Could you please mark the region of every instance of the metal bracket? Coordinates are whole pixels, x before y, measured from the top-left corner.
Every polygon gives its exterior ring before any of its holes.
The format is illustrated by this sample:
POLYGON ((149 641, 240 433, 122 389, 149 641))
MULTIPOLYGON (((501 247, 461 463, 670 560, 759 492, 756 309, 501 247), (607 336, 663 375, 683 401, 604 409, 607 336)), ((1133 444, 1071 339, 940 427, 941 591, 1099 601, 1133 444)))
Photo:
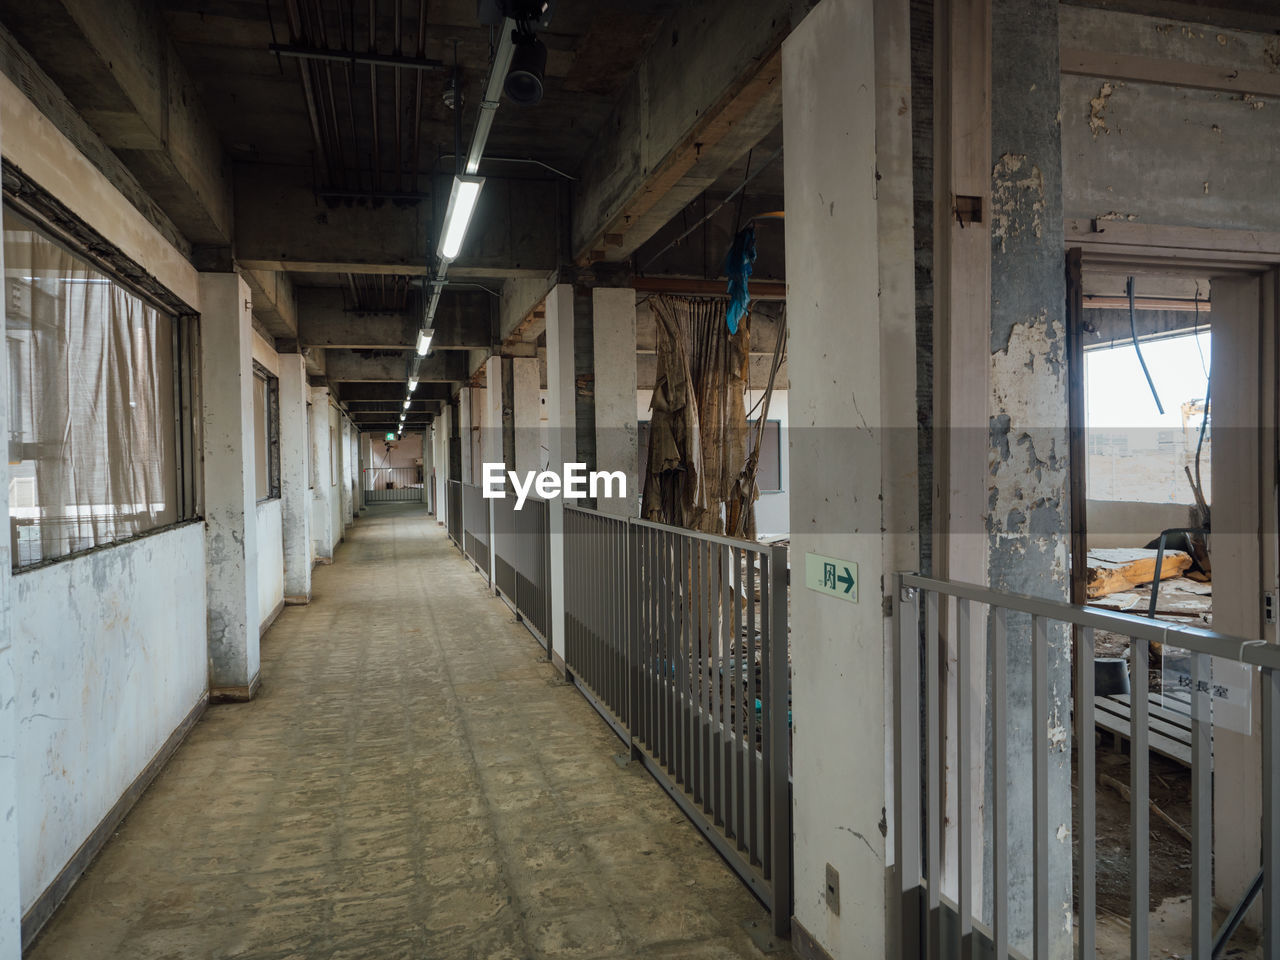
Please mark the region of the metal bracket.
POLYGON ((1277 595, 1276 591, 1268 591, 1263 593, 1263 604, 1264 620, 1267 625, 1276 625, 1278 620, 1277 601, 1277 595))

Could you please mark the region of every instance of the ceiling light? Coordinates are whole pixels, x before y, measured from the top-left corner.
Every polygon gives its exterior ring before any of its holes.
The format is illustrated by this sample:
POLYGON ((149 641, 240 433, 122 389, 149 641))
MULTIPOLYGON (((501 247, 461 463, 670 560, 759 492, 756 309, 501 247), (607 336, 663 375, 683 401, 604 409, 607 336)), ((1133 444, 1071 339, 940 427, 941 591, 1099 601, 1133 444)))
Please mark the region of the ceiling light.
POLYGON ((531 32, 519 31, 514 38, 515 45, 511 65, 505 80, 504 89, 509 99, 520 105, 535 105, 542 99, 544 91, 543 83, 545 75, 548 54, 546 45, 531 32))
POLYGON ((406 419, 408 414, 402 413, 399 418, 401 423, 405 422, 406 419))
POLYGON ((411 405, 411 399, 406 399, 403 404, 403 409, 408 410, 411 405))
POLYGON ((482 177, 457 175, 454 179, 446 212, 440 250, 441 259, 451 261, 457 257, 476 206, 479 194, 484 181, 482 177))
POLYGON ((411 378, 408 382, 408 390, 411 395, 415 391, 416 391, 419 381, 415 378, 411 378))
POLYGON ((421 357, 425 357, 429 350, 432 338, 432 335, 424 331, 420 331, 418 335, 416 350, 417 356, 421 357))

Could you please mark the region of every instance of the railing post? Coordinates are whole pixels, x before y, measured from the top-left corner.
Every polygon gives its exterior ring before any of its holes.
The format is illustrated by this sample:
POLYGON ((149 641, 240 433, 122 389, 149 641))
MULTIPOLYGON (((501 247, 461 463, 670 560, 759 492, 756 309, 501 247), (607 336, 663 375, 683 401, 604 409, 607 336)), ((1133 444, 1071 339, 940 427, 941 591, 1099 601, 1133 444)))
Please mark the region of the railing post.
POLYGON ((631 749, 632 759, 639 759, 639 749, 636 742, 641 733, 638 715, 640 700, 640 665, 642 661, 639 650, 641 641, 639 612, 642 593, 640 579, 642 567, 639 532, 632 522, 632 518, 628 517, 624 528, 626 540, 626 561, 623 577, 626 587, 627 605, 625 622, 627 634, 624 648, 626 652, 627 704, 627 724, 632 744, 631 749))
POLYGON ((895 613, 897 625, 894 659, 896 701, 894 740, 894 787, 893 826, 895 850, 895 865, 898 877, 896 906, 900 919, 899 960, 916 960, 920 955, 921 940, 920 881, 920 773, 919 630, 920 603, 917 588, 904 586, 902 574, 894 574, 895 613))
POLYGON ((792 811, 790 789, 790 716, 789 625, 787 547, 774 545, 769 551, 770 630, 771 638, 770 690, 771 790, 772 821, 770 825, 770 840, 772 857, 773 931, 776 936, 784 937, 790 934, 792 902, 792 811))
POLYGON ((1280 956, 1280 853, 1280 758, 1277 754, 1280 749, 1280 671, 1268 668, 1262 670, 1262 763, 1263 767, 1262 798, 1263 819, 1262 830, 1263 904, 1263 956, 1270 958, 1280 956))

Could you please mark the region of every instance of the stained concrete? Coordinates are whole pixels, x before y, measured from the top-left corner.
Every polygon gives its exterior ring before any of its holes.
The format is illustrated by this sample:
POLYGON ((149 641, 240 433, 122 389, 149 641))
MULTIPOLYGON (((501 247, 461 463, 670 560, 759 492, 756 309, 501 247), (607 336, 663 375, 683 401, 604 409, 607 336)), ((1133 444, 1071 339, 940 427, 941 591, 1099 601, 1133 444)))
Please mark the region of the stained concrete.
POLYGON ((311 606, 287 608, 264 640, 262 694, 251 703, 212 707, 118 831, 27 956, 31 960, 185 958, 431 958, 758 958, 739 923, 765 919, 765 912, 644 771, 614 762, 622 746, 585 701, 542 658, 542 650, 463 560, 419 504, 373 506, 337 551, 335 565, 316 568, 311 606))

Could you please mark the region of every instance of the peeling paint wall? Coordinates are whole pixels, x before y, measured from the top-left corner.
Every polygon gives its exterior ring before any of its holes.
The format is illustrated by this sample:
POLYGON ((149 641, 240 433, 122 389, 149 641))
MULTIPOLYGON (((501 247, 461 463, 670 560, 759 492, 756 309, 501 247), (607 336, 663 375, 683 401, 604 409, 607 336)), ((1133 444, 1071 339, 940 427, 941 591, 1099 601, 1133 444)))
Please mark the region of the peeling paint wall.
POLYGON ((22 910, 27 911, 207 690, 205 631, 205 552, 203 524, 194 523, 12 576, 12 614, 19 735, 17 816, 19 821, 22 910))
MULTIPOLYGON (((1058 7, 1056 0, 993 0, 992 191, 991 406, 987 525, 991 587, 1063 600, 1069 593, 1068 429, 1061 147, 1059 134, 1058 7)), ((1065 632, 1050 632, 1050 721, 1044 730, 1032 724, 1030 625, 1025 618, 1009 617, 1009 794, 1010 918, 1013 944, 1027 952, 1032 928, 1032 745, 1035 737, 1050 738, 1050 820, 1070 828, 1070 664, 1065 632)), ((1066 906, 1053 930, 1052 956, 1070 957, 1071 850, 1068 836, 1050 860, 1051 903, 1066 906)), ((991 838, 987 836, 986 867, 990 869, 991 838)))
MULTIPOLYGON (((1258 96, 1089 77, 1060 77, 1066 217, 1116 219, 1139 223, 1280 231, 1280 203, 1274 185, 1276 145, 1280 142, 1280 101, 1258 96)), ((1129 54, 1224 69, 1276 73, 1280 38, 1164 19, 1065 5, 1061 8, 1063 48, 1087 49, 1097 53, 1129 54)))

